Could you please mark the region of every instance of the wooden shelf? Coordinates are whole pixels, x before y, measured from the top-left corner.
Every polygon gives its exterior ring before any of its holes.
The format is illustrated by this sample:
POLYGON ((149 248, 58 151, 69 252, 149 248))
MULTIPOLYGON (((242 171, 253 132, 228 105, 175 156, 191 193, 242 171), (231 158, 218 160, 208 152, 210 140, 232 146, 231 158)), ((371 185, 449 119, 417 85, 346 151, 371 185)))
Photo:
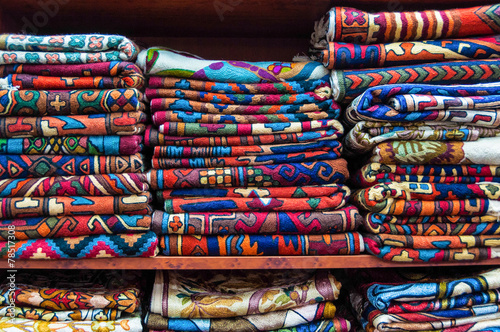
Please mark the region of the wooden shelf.
MULTIPOLYGON (((369 255, 360 255, 354 256, 344 255, 336 256, 268 256, 257 257, 253 256, 239 257, 169 257, 161 256, 153 258, 113 258, 69 260, 20 260, 16 261, 14 269, 115 269, 142 270, 208 270, 231 269, 249 270, 254 269, 332 269, 355 268, 380 268, 445 266, 500 265, 500 259, 494 259, 485 261, 428 263, 396 263, 384 261, 369 255)), ((0 263, 0 269, 13 269, 7 265, 7 261, 3 260, 0 263)))

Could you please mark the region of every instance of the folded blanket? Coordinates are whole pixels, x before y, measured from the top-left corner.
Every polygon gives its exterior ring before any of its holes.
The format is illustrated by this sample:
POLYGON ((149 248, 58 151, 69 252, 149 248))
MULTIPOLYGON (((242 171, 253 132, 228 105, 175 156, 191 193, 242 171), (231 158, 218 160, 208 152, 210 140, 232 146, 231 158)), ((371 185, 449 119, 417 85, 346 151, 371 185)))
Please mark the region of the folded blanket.
POLYGON ((39 155, 3 155, 0 159, 0 179, 15 178, 24 178, 54 176, 72 176, 77 175, 123 173, 138 173, 143 171, 143 160, 141 154, 136 154, 129 156, 93 156, 39 155))
POLYGON ((164 211, 168 213, 216 212, 239 212, 280 211, 326 211, 341 208, 345 205, 349 197, 346 192, 339 192, 328 196, 289 198, 260 198, 256 197, 250 198, 218 197, 177 198, 167 199, 163 202, 164 211))
POLYGON ((159 146, 183 146, 206 147, 219 147, 223 146, 227 149, 232 149, 236 146, 250 146, 259 145, 282 144, 311 142, 323 140, 336 140, 343 134, 344 130, 340 122, 335 124, 336 126, 325 130, 321 130, 295 133, 273 134, 269 134, 250 136, 229 136, 197 137, 167 136, 161 133, 156 129, 149 125, 145 132, 145 145, 154 147, 159 146))
POLYGON ((341 154, 338 148, 337 151, 333 151, 329 152, 325 151, 317 151, 298 153, 252 156, 200 158, 152 158, 152 168, 158 169, 181 168, 188 168, 199 167, 208 168, 234 166, 251 166, 264 165, 308 162, 324 160, 333 160, 339 158, 341 154))
POLYGON ((308 198, 334 195, 340 193, 349 196, 351 192, 349 188, 341 184, 327 184, 319 186, 302 186, 270 187, 237 187, 215 188, 199 188, 169 189, 160 191, 156 191, 157 199, 161 201, 174 198, 204 197, 208 196, 213 197, 255 198, 268 198, 272 197, 277 198, 308 198))
POLYGON ((434 223, 412 224, 404 224, 404 225, 388 223, 382 223, 379 219, 374 218, 374 214, 370 214, 364 218, 363 225, 366 231, 376 234, 410 235, 419 235, 431 237, 433 236, 458 235, 500 235, 500 223, 496 222, 486 223, 434 223))
POLYGON ((0 242, 0 256, 5 259, 12 256, 12 250, 14 247, 14 259, 72 259, 95 258, 134 257, 152 257, 156 255, 158 248, 158 238, 154 232, 148 232, 146 233, 93 235, 73 237, 34 239, 15 241, 13 247, 11 242, 6 241, 0 242))
POLYGON ((415 84, 421 83, 441 85, 486 83, 491 82, 497 82, 500 78, 500 59, 486 59, 480 60, 456 61, 414 65, 369 69, 333 70, 331 74, 331 78, 333 99, 339 102, 344 101, 349 101, 360 95, 369 88, 387 84, 394 84, 399 86, 410 83, 415 84))
POLYGON ((377 234, 372 234, 364 233, 363 238, 367 243, 370 242, 374 246, 380 247, 387 246, 417 249, 455 249, 481 247, 491 247, 495 248, 500 246, 500 236, 496 235, 479 235, 475 236, 471 235, 443 236, 429 236, 407 235, 377 234))
POLYGON ((269 83, 252 83, 248 84, 207 81, 192 79, 187 79, 172 77, 151 76, 148 80, 148 88, 164 88, 181 89, 210 92, 215 93, 240 94, 297 94, 309 92, 313 92, 317 93, 326 89, 330 88, 330 84, 327 79, 321 79, 283 82, 269 83))
MULTIPOLYGON (((500 84, 494 83, 467 85, 448 85, 440 86, 425 84, 393 84, 381 85, 367 89, 348 106, 345 118, 353 125, 362 120, 371 121, 409 122, 428 121, 440 122, 445 121, 462 122, 477 126, 487 126, 494 127, 498 126, 498 116, 491 117, 471 116, 471 111, 490 111, 490 114, 495 114, 500 105, 500 84), (445 111, 454 111, 455 113, 445 111)), ((487 67, 478 63, 485 71, 487 67)), ((476 62, 468 62, 474 65, 476 62)))
POLYGON ((322 62, 324 66, 330 69, 370 68, 385 67, 456 60, 463 60, 484 59, 500 57, 500 47, 499 36, 489 36, 485 37, 451 39, 416 41, 406 41, 387 43, 368 45, 364 45, 355 43, 335 42, 329 42, 325 49, 311 49, 310 52, 313 60, 322 62))
POLYGON ((174 98, 151 99, 150 106, 151 112, 155 113, 159 111, 170 110, 177 110, 189 112, 198 112, 206 114, 240 114, 244 115, 261 114, 277 114, 302 113, 320 111, 329 111, 333 113, 338 117, 340 107, 331 99, 314 103, 296 104, 272 105, 237 105, 203 102, 174 98))
POLYGON ((145 128, 146 114, 137 110, 136 112, 117 112, 102 114, 58 116, 30 117, 0 117, 0 138, 8 138, 37 137, 41 136, 46 137, 61 136, 82 135, 136 135, 142 133, 145 128))
POLYGON ((121 278, 121 281, 125 284, 120 287, 108 288, 103 285, 97 285, 93 288, 81 287, 77 281, 72 288, 67 288, 63 286, 59 286, 57 280, 52 280, 43 286, 35 284, 17 283, 14 289, 10 290, 8 285, 2 285, 0 289, 0 296, 4 299, 12 300, 15 305, 44 309, 51 311, 61 311, 79 309, 109 309, 118 310, 123 312, 132 313, 140 309, 140 290, 127 282, 121 278))
POLYGON ((362 219, 357 209, 353 206, 349 206, 333 211, 291 212, 235 212, 231 213, 225 212, 197 213, 169 214, 162 211, 154 211, 152 219, 151 229, 158 234, 200 234, 204 235, 217 234, 331 234, 355 231, 361 223, 362 219))
POLYGON ((0 219, 0 240, 5 241, 13 237, 17 240, 22 240, 42 238, 48 238, 71 237, 86 235, 114 234, 146 232, 150 230, 152 219, 150 215, 78 215, 76 216, 65 216, 43 217, 8 219, 0 219))
POLYGON ((429 216, 407 217, 397 216, 375 213, 367 213, 366 218, 367 222, 374 225, 377 224, 385 223, 397 225, 424 224, 438 224, 442 223, 451 224, 459 224, 463 223, 468 224, 497 223, 500 219, 496 216, 491 215, 473 216, 453 216, 449 215, 439 216, 429 216))
MULTIPOLYGON (((46 321, 48 322, 81 321, 106 321, 119 319, 122 315, 122 311, 114 309, 82 309, 60 310, 52 310, 40 308, 36 308, 23 306, 24 307, 16 306, 14 318, 18 319, 22 318, 26 319, 46 321)), ((0 307, 0 317, 9 317, 7 310, 8 306, 0 307)))
MULTIPOLYGON (((323 120, 317 120, 298 122, 272 123, 236 124, 217 124, 195 123, 168 122, 159 126, 159 132, 171 136, 193 136, 197 137, 210 136, 239 136, 262 135, 300 133, 321 130, 337 129, 342 126, 338 120, 334 119, 327 119, 323 120)), ((2 125, 1 118, 0 125, 2 125)))
MULTIPOLYGON (((344 139, 346 150, 350 155, 354 156, 371 151, 377 144, 388 141, 398 141, 402 140, 421 141, 475 141, 481 138, 500 136, 500 128, 487 128, 474 125, 461 125, 455 122, 416 122, 412 123, 392 122, 382 122, 360 121, 349 132, 344 139)), ((460 113, 456 111, 449 111, 452 112, 460 113)), ((482 118, 485 118, 484 113, 482 118)))
POLYGON ((430 40, 444 38, 453 38, 477 35, 488 35, 500 32, 499 16, 497 12, 499 6, 495 4, 478 7, 440 10, 442 11, 433 10, 409 12, 383 12, 371 13, 348 7, 334 7, 319 21, 315 23, 315 30, 310 43, 316 48, 323 48, 327 46, 327 42, 336 41, 352 42, 362 44, 382 43, 412 40, 430 40))
POLYGON ((424 164, 447 165, 469 165, 473 164, 500 165, 500 150, 497 148, 500 143, 500 137, 488 137, 486 138, 481 138, 476 141, 448 141, 444 142, 438 141, 417 141, 413 140, 405 141, 391 141, 378 144, 373 150, 369 162, 388 164, 409 164, 420 165, 424 164))
POLYGON ((0 198, 0 218, 4 219, 9 218, 18 218, 48 216, 67 216, 101 214, 147 215, 152 213, 152 209, 149 205, 151 198, 149 191, 138 195, 110 196, 62 196, 40 197, 24 197, 0 198))
POLYGON ((142 93, 136 89, 87 90, 52 91, 44 90, 22 90, 0 89, 0 116, 35 116, 96 114, 118 112, 128 112, 143 111, 146 107, 142 101, 142 93))
POLYGON ((190 318, 167 318, 157 314, 147 314, 145 318, 146 325, 149 329, 160 330, 188 331, 225 332, 236 331, 240 332, 269 331, 284 328, 298 327, 300 325, 327 319, 336 319, 335 315, 336 309, 335 305, 331 302, 322 302, 286 310, 274 311, 267 313, 236 317, 228 318, 190 318))
POLYGON ((152 116, 153 124, 159 127, 162 125, 174 122, 190 123, 213 124, 232 124, 238 126, 245 124, 251 124, 255 127, 263 126, 260 124, 279 124, 281 127, 284 124, 310 121, 325 120, 338 118, 340 112, 332 113, 323 111, 292 114, 272 114, 242 115, 230 115, 208 114, 195 112, 176 111, 157 111, 152 116))
POLYGON ((0 318, 0 328, 5 331, 19 332, 30 331, 47 331, 69 332, 73 331, 86 332, 100 331, 105 330, 117 332, 142 332, 141 315, 138 313, 131 316, 124 316, 121 318, 115 320, 99 321, 82 321, 60 322, 50 322, 39 320, 17 318, 13 320, 9 317, 4 317, 0 318))
POLYGON ((273 271, 267 270, 253 271, 229 270, 227 271, 207 271, 203 274, 193 271, 157 271, 153 288, 150 311, 168 318, 223 318, 261 314, 283 310, 288 310, 302 306, 338 299, 341 285, 329 271, 325 270, 312 271, 302 270, 279 270, 273 271))
POLYGON ((20 138, 0 139, 0 154, 26 155, 132 155, 142 151, 142 136, 135 135, 129 136, 119 136, 108 135, 104 136, 77 136, 55 137, 34 137, 20 138))
POLYGON ((103 175, 99 174, 93 175, 76 176, 60 177, 49 177, 21 179, 8 179, 0 180, 0 197, 39 197, 62 196, 103 196, 141 194, 149 189, 144 174, 129 173, 123 174, 107 174, 103 175))
POLYGON ((500 309, 498 304, 488 304, 452 310, 444 310, 432 312, 413 313, 403 314, 386 314, 371 306, 365 310, 364 316, 380 331, 415 331, 444 329, 452 327, 457 327, 461 328, 476 323, 480 321, 500 319, 500 309))
POLYGON ((321 235, 248 235, 244 234, 232 235, 207 236, 191 235, 171 235, 161 236, 159 246, 163 254, 167 256, 189 256, 193 255, 202 256, 283 256, 297 255, 299 256, 312 255, 357 255, 364 251, 364 245, 362 235, 356 232, 351 233, 345 233, 321 235))
POLYGON ((239 146, 225 146, 203 147, 188 147, 166 146, 154 146, 153 157, 168 158, 190 158, 213 157, 228 157, 251 156, 256 156, 299 153, 314 151, 327 151, 339 153, 341 148, 341 143, 336 139, 326 139, 317 141, 291 144, 292 143, 284 144, 253 145, 239 146))
POLYGON ((134 63, 118 61, 111 62, 91 63, 83 65, 32 65, 28 64, 16 65, 6 65, 0 66, 0 86, 5 87, 14 87, 24 90, 50 90, 101 89, 124 88, 134 88, 141 89, 144 85, 144 77, 141 70, 134 63))
POLYGON ((391 164, 369 163, 356 172, 353 180, 358 186, 367 187, 380 183, 395 182, 402 182, 406 181, 413 182, 442 183, 466 183, 489 182, 500 182, 500 167, 487 165, 399 165, 391 164))
POLYGON ((150 48, 147 50, 142 50, 138 57, 137 63, 143 71, 145 75, 154 76, 170 76, 200 80, 233 83, 257 83, 291 81, 317 80, 322 78, 328 74, 328 70, 320 63, 316 62, 274 62, 270 61, 256 62, 211 60, 203 60, 192 55, 181 52, 168 49, 154 48, 150 48))
MULTIPOLYGON (((351 331, 351 322, 343 318, 335 318, 331 319, 324 319, 312 322, 291 327, 268 330, 266 331, 273 332, 309 332, 313 331, 330 332, 347 332, 351 331)), ((234 328, 233 324, 229 324, 225 325, 223 329, 216 329, 205 330, 199 326, 193 327, 190 322, 191 328, 186 331, 182 330, 183 332, 200 331, 235 331, 230 328, 234 328)), ((256 331, 254 327, 246 326, 247 330, 243 328, 241 323, 236 325, 238 329, 237 331, 256 331), (248 329, 253 328, 252 330, 248 329)), ((155 330, 151 329, 148 331, 155 332, 173 332, 176 330, 155 330)), ((193 320, 188 320, 191 322, 193 320)))
POLYGON ((321 89, 313 92, 308 92, 296 94, 243 94, 217 93, 201 91, 180 89, 155 89, 148 87, 146 90, 145 95, 148 100, 163 98, 178 98, 184 100, 189 100, 210 103, 233 105, 278 105, 291 104, 300 105, 310 103, 316 103, 328 100, 331 96, 331 88, 325 86, 321 89))
POLYGON ((441 278, 426 280, 423 282, 414 282, 408 281, 400 285, 386 284, 374 284, 367 289, 367 296, 371 304, 380 310, 386 311, 391 303, 406 302, 413 301, 443 299, 466 294, 470 294, 500 288, 500 269, 496 268, 487 271, 456 278, 449 276, 445 279, 441 278))
POLYGON ((45 36, 7 34, 1 34, 0 40, 0 64, 16 64, 20 63, 37 64, 68 64, 72 65, 76 64, 100 62, 115 61, 134 61, 138 53, 138 47, 128 39, 123 36, 117 35, 85 34, 45 36))
POLYGON ((321 161, 290 164, 285 164, 258 166, 236 167, 208 168, 195 168, 159 170, 152 169, 147 174, 147 178, 152 190, 159 190, 177 188, 223 187, 271 187, 294 186, 317 185, 336 183, 343 183, 348 179, 349 175, 347 168, 347 162, 343 159, 337 159, 329 161, 321 161))

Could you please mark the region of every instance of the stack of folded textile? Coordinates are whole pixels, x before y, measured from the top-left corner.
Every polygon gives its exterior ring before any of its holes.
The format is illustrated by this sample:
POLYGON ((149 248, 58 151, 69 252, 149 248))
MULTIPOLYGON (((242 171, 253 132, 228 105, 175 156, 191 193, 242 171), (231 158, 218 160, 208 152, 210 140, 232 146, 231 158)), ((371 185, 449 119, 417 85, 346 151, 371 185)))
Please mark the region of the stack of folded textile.
POLYGON ((492 4, 479 7, 445 10, 439 11, 433 10, 417 12, 389 12, 371 13, 347 7, 333 7, 316 25, 311 40, 311 54, 313 59, 323 62, 326 67, 332 69, 332 85, 334 101, 342 102, 351 100, 370 87, 374 87, 384 84, 420 83, 435 84, 465 84, 481 82, 492 82, 500 80, 500 58, 500 46, 499 37, 491 35, 500 33, 500 4, 492 4))
POLYGON ((348 332, 351 328, 351 322, 342 317, 338 318, 336 304, 332 302, 338 298, 341 285, 328 271, 296 271, 264 271, 260 272, 226 271, 220 272, 214 271, 202 273, 190 272, 157 271, 155 280, 150 309, 145 318, 145 324, 150 331, 158 332, 171 331, 237 331, 241 332, 260 331, 278 331, 299 332, 303 331, 348 332))
POLYGON ((145 176, 141 173, 143 164, 141 152, 145 118, 143 96, 139 90, 144 84, 143 73, 133 62, 138 52, 133 43, 122 36, 104 35, 33 36, 23 35, 0 35, 0 154, 0 251, 2 256, 7 257, 7 249, 15 249, 15 257, 20 259, 35 258, 79 258, 133 256, 153 256, 157 245, 157 236, 150 231, 151 217, 150 196, 145 176), (7 246, 8 240, 16 244, 7 246))
POLYGON ((330 99, 331 89, 328 83, 328 71, 318 62, 287 63, 273 62, 215 61, 197 59, 173 51, 153 48, 141 53, 138 62, 150 79, 145 95, 150 102, 154 126, 146 130, 145 144, 154 147, 153 168, 148 174, 149 183, 163 206, 163 211, 154 211, 152 228, 161 235, 160 247, 165 255, 287 255, 356 254, 362 251, 362 238, 355 232, 360 222, 360 217, 355 207, 346 205, 351 190, 342 184, 348 177, 346 161, 340 157, 341 146, 338 140, 344 129, 337 119, 339 115, 339 106, 330 99))
POLYGON ((142 332, 140 301, 142 295, 139 274, 128 270, 126 275, 118 271, 88 271, 76 271, 24 272, 18 271, 15 276, 15 285, 13 289, 7 284, 0 285, 0 330, 5 331, 70 331, 89 332, 93 331, 136 332, 142 332))
POLYGON ((421 85, 388 85, 369 89, 349 106, 346 112, 346 120, 356 126, 346 135, 345 148, 350 155, 364 156, 359 160, 364 163, 353 178, 357 186, 364 187, 353 195, 354 203, 367 213, 364 217, 364 227, 367 232, 363 234, 367 251, 386 260, 410 262, 464 260, 477 260, 499 257, 500 253, 500 161, 500 83, 447 86, 421 85))
POLYGON ((417 270, 368 269, 349 273, 352 285, 345 285, 349 290, 353 307, 364 330, 370 332, 378 331, 382 332, 395 331, 451 331, 456 332, 479 331, 497 331, 500 324, 500 307, 498 300, 500 293, 500 269, 480 270, 469 268, 465 273, 463 268, 448 268, 436 269, 432 272, 417 270))

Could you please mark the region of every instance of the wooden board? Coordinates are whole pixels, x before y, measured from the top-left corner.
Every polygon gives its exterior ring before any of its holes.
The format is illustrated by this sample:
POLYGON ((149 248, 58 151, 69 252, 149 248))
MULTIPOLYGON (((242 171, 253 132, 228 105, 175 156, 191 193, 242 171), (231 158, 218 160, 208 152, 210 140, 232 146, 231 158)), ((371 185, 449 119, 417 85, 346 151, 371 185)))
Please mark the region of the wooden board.
POLYGON ((500 265, 500 259, 466 263, 462 261, 437 263, 396 263, 384 261, 369 255, 359 255, 355 256, 343 255, 336 256, 276 256, 256 257, 252 256, 242 257, 167 257, 143 258, 111 258, 71 260, 32 260, 16 261, 14 267, 8 266, 5 260, 0 261, 0 269, 108 269, 151 270, 160 269, 193 270, 234 269, 328 269, 355 268, 380 268, 403 267, 436 266, 493 265, 500 265))

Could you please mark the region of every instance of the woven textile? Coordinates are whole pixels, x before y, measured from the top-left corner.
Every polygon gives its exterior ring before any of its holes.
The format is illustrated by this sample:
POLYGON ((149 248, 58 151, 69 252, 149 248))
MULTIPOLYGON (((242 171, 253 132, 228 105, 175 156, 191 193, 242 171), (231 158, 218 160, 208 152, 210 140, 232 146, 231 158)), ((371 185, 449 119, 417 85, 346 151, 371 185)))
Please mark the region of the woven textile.
POLYGON ((203 275, 196 272, 157 271, 151 301, 151 312, 170 318, 222 318, 262 314, 270 312, 300 307, 306 304, 313 304, 325 301, 331 301, 338 298, 341 285, 332 274, 325 270, 320 270, 316 272, 308 271, 289 271, 285 270, 252 272, 246 271, 231 270, 222 272, 216 271, 207 271, 203 275))
POLYGON ((326 196, 309 197, 297 198, 256 198, 209 197, 187 198, 174 198, 166 199, 163 204, 164 211, 168 213, 214 212, 247 212, 251 211, 255 212, 264 211, 314 211, 331 210, 343 207, 348 199, 349 195, 345 192, 341 192, 326 196))
POLYGON ((0 179, 15 178, 24 178, 54 176, 68 176, 98 174, 102 174, 137 173, 143 171, 143 162, 141 154, 137 154, 129 156, 74 156, 60 155, 56 156, 50 155, 3 155, 0 159, 0 179))
POLYGON ((322 235, 247 235, 247 234, 211 236, 187 235, 168 235, 160 237, 160 249, 165 256, 188 256, 192 255, 203 256, 258 256, 263 255, 267 256, 310 255, 357 255, 364 250, 364 243, 361 234, 355 232, 353 233, 345 233, 322 235))
POLYGON ((174 122, 188 123, 192 124, 196 123, 207 124, 229 124, 228 128, 235 127, 237 130, 246 124, 250 124, 255 128, 261 127, 265 124, 270 124, 269 128, 273 129, 278 127, 283 127, 283 124, 297 125, 299 123, 313 121, 333 119, 338 117, 339 113, 317 112, 312 112, 293 114, 279 114, 237 115, 229 115, 207 114, 196 112, 174 111, 157 111, 152 116, 153 124, 159 126, 174 122))
MULTIPOLYGON (((57 322, 68 321, 104 321, 115 320, 121 317, 121 311, 113 309, 84 309, 62 310, 51 310, 40 308, 22 307, 17 306, 15 312, 15 318, 22 318, 27 319, 57 322)), ((0 307, 0 317, 8 317, 7 312, 7 306, 0 307)))
POLYGON ((14 255, 14 259, 72 259, 95 258, 128 257, 152 257, 156 255, 158 248, 158 238, 152 231, 147 233, 108 235, 94 235, 74 237, 50 238, 15 241, 13 246, 7 246, 7 241, 0 242, 0 254, 2 258, 11 257, 11 249, 15 248, 14 255))
POLYGON ((82 64, 98 62, 117 61, 133 61, 136 57, 138 53, 138 49, 136 45, 128 39, 122 36, 118 35, 86 34, 43 36, 8 34, 1 34, 0 40, 0 64, 19 64, 23 63, 32 64, 82 64))
POLYGON ((162 211, 154 211, 152 219, 151 229, 158 234, 201 234, 205 235, 216 234, 330 234, 354 231, 360 226, 362 219, 357 209, 353 205, 333 211, 293 212, 234 212, 230 213, 224 212, 198 213, 168 214, 162 211))
POLYGON ((309 103, 315 103, 328 100, 331 96, 331 88, 325 86, 323 89, 314 92, 310 92, 293 94, 243 94, 215 93, 202 91, 179 89, 157 89, 147 88, 145 94, 147 100, 167 98, 178 98, 181 100, 189 100, 210 103, 237 105, 275 105, 292 104, 299 105, 309 103))
POLYGON ((198 80, 221 82, 244 83, 257 83, 291 81, 317 80, 322 78, 328 74, 328 70, 321 65, 323 64, 316 62, 249 62, 239 61, 205 60, 173 50, 157 48, 152 48, 140 52, 137 62, 145 75, 156 76, 174 76, 180 78, 186 78, 198 80))
POLYGON ((156 331, 163 331, 168 330, 189 332, 193 331, 204 331, 208 332, 215 331, 222 332, 237 331, 241 332, 264 331, 312 331, 344 331, 348 331, 351 325, 350 322, 342 318, 333 317, 335 310, 335 306, 328 301, 325 309, 324 302, 319 305, 308 305, 294 309, 278 311, 264 314, 230 318, 200 319, 166 318, 156 314, 152 314, 146 317, 148 329, 156 331), (333 311, 328 309, 333 305, 333 311))
POLYGON ((156 169, 183 168, 192 168, 197 167, 208 168, 233 166, 248 166, 269 165, 308 162, 324 160, 333 160, 340 157, 340 152, 338 148, 337 151, 328 152, 326 151, 316 151, 300 153, 280 154, 257 156, 222 157, 208 158, 152 158, 152 167, 156 169))
POLYGON ((243 145, 243 146, 266 145, 275 144, 298 143, 310 142, 320 140, 334 140, 342 136, 344 129, 338 122, 335 127, 322 130, 295 133, 275 134, 268 134, 249 136, 224 136, 202 137, 191 137, 173 136, 165 135, 149 125, 145 132, 145 145, 150 146, 167 146, 165 145, 182 146, 209 147, 223 147, 226 149, 233 149, 233 147, 243 145))
POLYGON ((299 94, 309 92, 313 92, 317 93, 324 90, 330 88, 330 84, 327 79, 307 80, 270 83, 253 83, 248 84, 230 83, 179 78, 175 77, 150 76, 148 80, 148 88, 161 88, 180 89, 202 91, 216 93, 241 94, 299 94))
POLYGON ((339 117, 339 106, 331 99, 314 103, 297 104, 267 105, 238 105, 202 102, 182 99, 168 98, 159 98, 157 99, 152 99, 150 103, 150 108, 153 113, 160 111, 171 110, 191 112, 197 112, 207 114, 223 114, 230 115, 239 114, 243 115, 266 114, 291 114, 322 111, 329 111, 335 117, 339 117))
POLYGON ((487 165, 400 165, 390 164, 370 163, 365 165, 357 171, 353 179, 356 184, 362 187, 368 187, 377 183, 398 182, 416 182, 439 183, 462 183, 493 182, 500 182, 500 167, 487 165))
POLYGON ((0 139, 0 154, 25 155, 119 155, 126 156, 141 152, 142 148, 142 136, 133 135, 131 136, 117 136, 110 135, 106 136, 77 136, 55 137, 34 137, 20 138, 0 139))
MULTIPOLYGON (((409 123, 395 122, 382 122, 360 121, 349 132, 345 138, 345 151, 353 156, 371 151, 377 144, 389 141, 407 140, 420 141, 456 141, 475 141, 481 138, 500 136, 500 128, 489 128, 473 125, 461 125, 456 122, 413 122, 409 123)), ((487 118, 491 116, 491 113, 481 115, 473 110, 478 118, 487 118)))
POLYGON ((0 240, 6 241, 14 236, 16 240, 22 240, 42 238, 49 238, 70 237, 86 235, 115 234, 147 232, 151 227, 152 217, 149 215, 78 215, 76 216, 42 217, 27 218, 5 219, 0 220, 0 240), (12 230, 14 225, 14 233, 12 230))
POLYGON ((0 198, 0 218, 4 219, 9 218, 18 218, 48 216, 83 215, 96 214, 119 214, 134 215, 138 214, 143 215, 153 213, 148 203, 151 199, 149 191, 144 193, 136 195, 112 196, 62 196, 40 197, 24 197, 0 198))
POLYGON ((454 39, 397 42, 393 43, 366 45, 353 43, 335 42, 329 42, 327 48, 323 50, 311 49, 312 59, 322 62, 329 69, 374 68, 437 62, 457 60, 465 60, 484 59, 500 57, 500 45, 498 36, 491 36, 487 37, 454 39))
MULTIPOLYGON (((312 322, 292 327, 269 330, 271 332, 309 332, 313 331, 318 332, 346 332, 351 331, 351 323, 343 318, 334 318, 332 319, 326 319, 312 322)), ((151 329, 148 331, 155 332, 173 332, 176 330, 155 330, 151 329)), ((206 331, 196 326, 197 329, 188 330, 189 332, 194 331, 206 331)), ((227 325, 224 327, 232 327, 232 325, 227 325)), ((246 330, 242 330, 238 329, 238 331, 248 331, 246 330)), ((219 329, 216 331, 226 331, 226 330, 220 330, 219 329)), ((185 329, 181 331, 186 332, 185 329)), ((228 332, 233 330, 227 330, 228 332)))
POLYGON ((146 120, 146 114, 142 112, 139 111, 135 112, 116 112, 104 114, 80 115, 58 116, 30 117, 8 117, 0 118, 0 138, 41 137, 65 136, 78 135, 137 135, 144 131, 144 123, 146 120))
POLYGON ((148 190, 149 187, 143 174, 130 173, 126 174, 92 175, 64 177, 46 177, 34 179, 8 179, 0 180, 0 197, 37 197, 60 196, 99 196, 122 195, 140 194, 148 190))
POLYGON ((111 61, 113 62, 91 63, 83 65, 56 65, 52 64, 48 65, 32 65, 28 64, 16 65, 6 65, 0 66, 0 86, 5 87, 15 87, 22 90, 48 90, 101 89, 124 88, 135 88, 139 89, 143 87, 145 79, 140 69, 134 63, 119 61, 111 61))
POLYGON ((176 188, 224 187, 270 187, 316 185, 320 185, 334 183, 344 183, 349 176, 347 168, 347 162, 343 159, 336 159, 329 161, 323 161, 289 164, 283 164, 263 166, 234 167, 212 168, 196 168, 157 170, 150 170, 147 174, 148 182, 153 190, 158 190, 176 188))
POLYGON ((153 156, 161 158, 191 158, 214 157, 222 157, 226 158, 230 157, 251 156, 265 156, 281 154, 291 154, 312 151, 321 151, 334 152, 340 156, 341 144, 337 139, 326 139, 317 141, 291 144, 266 144, 238 146, 193 147, 161 146, 154 146, 153 156))
POLYGON ((39 332, 43 331, 50 332, 72 332, 76 331, 83 332, 107 331, 122 332, 141 332, 143 331, 140 314, 134 314, 134 315, 121 318, 115 320, 101 321, 81 321, 59 322, 49 322, 41 320, 26 319, 18 318, 13 321, 8 317, 4 317, 0 318, 0 327, 3 331, 16 332, 34 331, 39 332))
MULTIPOLYGON (((346 118, 353 125, 362 120, 370 121, 411 122, 425 121, 442 122, 456 122, 478 126, 498 128, 499 123, 497 110, 500 104, 500 84, 496 83, 480 84, 453 86, 446 85, 440 86, 425 84, 389 84, 370 88, 357 98, 347 107, 346 118)), ((476 77, 482 81, 483 77, 476 77)), ((468 62, 472 65, 476 62, 468 62)), ((481 66, 485 70, 487 66, 481 66)))
POLYGON ((352 42, 362 44, 384 43, 411 40, 431 40, 443 38, 452 38, 476 35, 488 35, 500 32, 500 10, 498 4, 468 8, 411 12, 385 12, 371 13, 348 7, 334 7, 319 21, 315 25, 315 30, 310 43, 317 48, 323 48, 327 46, 327 42, 336 41, 352 42))
POLYGON ((331 74, 331 79, 333 95, 333 100, 341 102, 350 101, 370 88, 386 84, 416 84, 420 83, 441 85, 485 83, 492 82, 497 82, 500 78, 500 59, 486 59, 483 60, 456 61, 382 68, 370 69, 333 70, 331 74))
POLYGON ((379 247, 388 246, 417 249, 456 249, 482 247, 498 247, 500 236, 496 235, 482 235, 474 236, 470 235, 450 236, 428 236, 406 235, 378 234, 364 234, 363 237, 366 242, 371 242, 374 247, 375 243, 379 247))
POLYGON ((327 119, 323 120, 315 120, 300 122, 270 123, 240 124, 218 124, 168 122, 159 126, 159 132, 171 136, 193 136, 197 137, 216 136, 246 136, 261 135, 284 134, 302 133, 311 131, 326 130, 341 127, 340 121, 333 119, 327 119))
POLYGON ((372 154, 369 160, 370 162, 386 164, 409 164, 420 165, 424 164, 439 165, 478 165, 482 164, 491 165, 500 165, 500 152, 497 148, 500 143, 500 137, 493 137, 489 138, 482 138, 475 141, 449 141, 445 142, 433 141, 417 141, 413 140, 405 141, 391 141, 380 143, 372 150, 372 154))
POLYGON ((2 89, 0 92, 0 116, 26 116, 69 115, 96 114, 106 113, 127 112, 143 111, 146 107, 142 102, 142 93, 136 89, 86 90, 53 91, 47 90, 22 90, 2 89))

